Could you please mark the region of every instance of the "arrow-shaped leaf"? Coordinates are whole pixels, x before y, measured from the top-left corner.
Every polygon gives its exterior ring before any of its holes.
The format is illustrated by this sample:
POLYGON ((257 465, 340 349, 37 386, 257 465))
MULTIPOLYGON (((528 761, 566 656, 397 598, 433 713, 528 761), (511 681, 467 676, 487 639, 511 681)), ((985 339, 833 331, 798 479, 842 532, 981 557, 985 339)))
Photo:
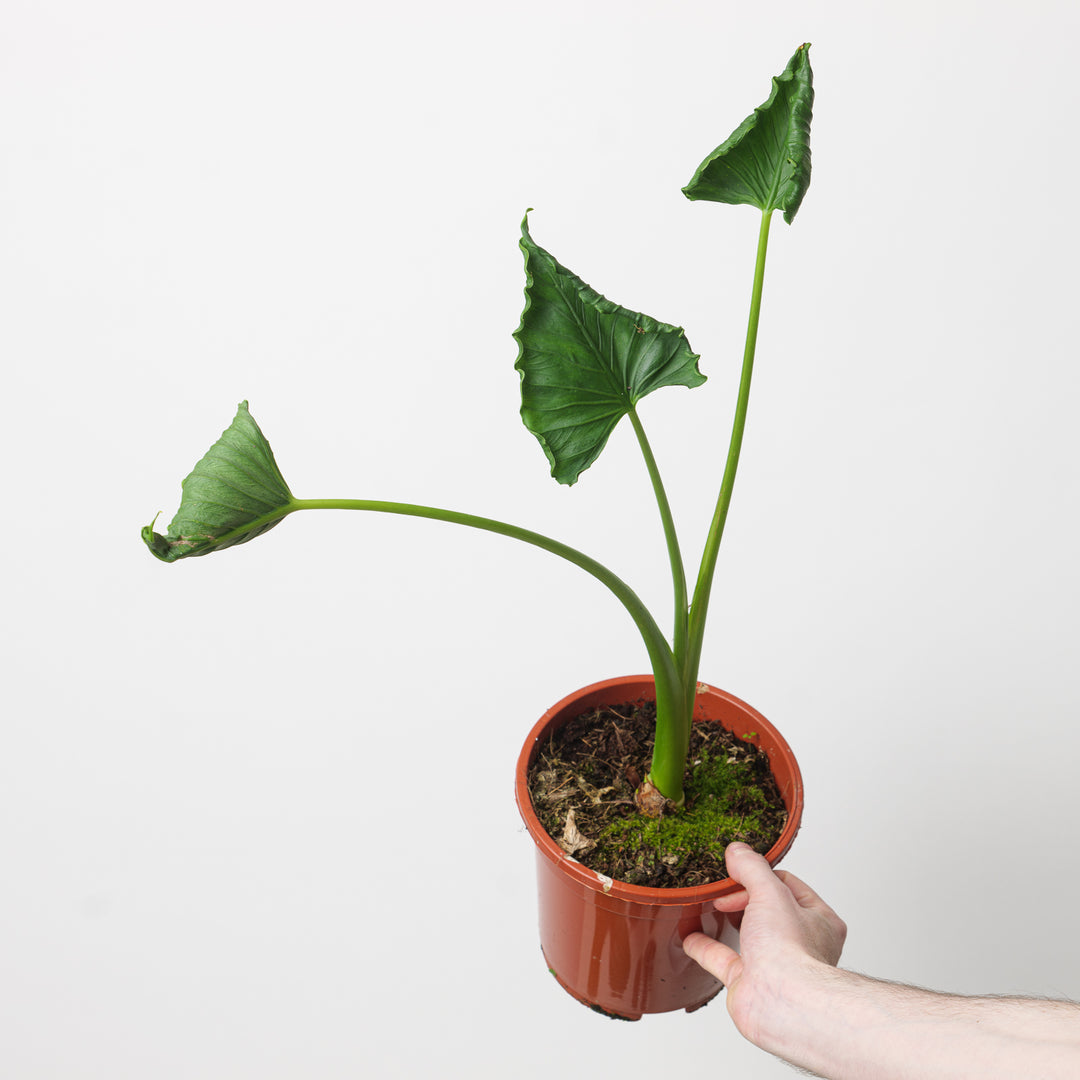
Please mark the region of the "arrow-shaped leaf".
POLYGON ((813 99, 812 72, 808 55, 810 44, 804 44, 793 56, 782 74, 774 79, 770 98, 741 124, 730 137, 705 159, 683 192, 690 200, 706 200, 732 204, 748 203, 765 211, 782 210, 786 221, 791 224, 809 185, 811 169, 809 141, 813 99))
POLYGON ((563 266, 531 239, 526 218, 521 225, 526 274, 526 306, 515 337, 520 347, 515 367, 521 375, 522 417, 526 427, 537 437, 550 463, 552 474, 560 483, 571 484, 597 459, 616 424, 639 400, 660 387, 678 385, 697 387, 706 380, 697 367, 699 356, 692 351, 682 329, 629 310, 604 298, 563 266))
POLYGON ((185 557, 202 555, 248 541, 276 525, 291 510, 292 496, 277 466, 270 446, 248 410, 248 402, 240 403, 233 422, 183 482, 181 504, 165 535, 154 532, 152 524, 141 529, 142 539, 157 558, 169 563, 185 557))

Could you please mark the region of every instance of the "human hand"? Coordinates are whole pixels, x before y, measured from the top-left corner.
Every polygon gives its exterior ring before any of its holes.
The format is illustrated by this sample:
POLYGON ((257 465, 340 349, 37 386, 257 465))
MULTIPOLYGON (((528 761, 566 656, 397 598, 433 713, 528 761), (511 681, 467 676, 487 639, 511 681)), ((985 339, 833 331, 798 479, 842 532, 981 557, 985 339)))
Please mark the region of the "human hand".
POLYGON ((918 1080, 931 1075, 942 1080, 1013 1080, 1017 1076, 1069 1080, 1080 1077, 1080 1007, 1070 1001, 948 995, 835 969, 847 931, 842 919, 811 889, 791 873, 771 870, 766 860, 744 844, 732 844, 725 851, 729 873, 743 888, 713 904, 740 925, 740 954, 699 932, 683 941, 686 953, 727 985, 727 1008, 740 1032, 759 1047, 812 1074, 839 1080, 862 1080, 867 1077, 918 1080))
POLYGON ((768 1041, 767 1023, 779 1013, 774 1004, 790 998, 794 982, 816 978, 821 966, 834 967, 838 961, 846 935, 846 925, 812 889, 794 875, 783 870, 774 872, 765 858, 743 843, 732 843, 725 851, 729 875, 744 889, 714 901, 715 908, 729 916, 740 931, 740 953, 700 932, 689 935, 683 943, 687 954, 727 986, 727 1009, 740 1032, 761 1047, 768 1041))

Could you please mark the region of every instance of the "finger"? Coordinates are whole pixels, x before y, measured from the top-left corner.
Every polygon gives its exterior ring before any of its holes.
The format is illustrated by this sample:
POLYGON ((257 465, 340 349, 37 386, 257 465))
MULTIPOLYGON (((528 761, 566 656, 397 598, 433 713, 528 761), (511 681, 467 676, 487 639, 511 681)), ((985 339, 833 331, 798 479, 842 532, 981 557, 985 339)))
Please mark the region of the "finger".
POLYGON ((779 895, 782 886, 765 858, 753 850, 750 846, 740 842, 734 842, 725 849, 725 859, 729 875, 743 886, 751 897, 760 891, 762 897, 769 895, 779 895))
POLYGON ((683 943, 683 949, 688 956, 727 986, 731 985, 737 978, 742 966, 741 958, 734 950, 700 932, 696 932, 687 936, 683 943))
POLYGON ((738 891, 715 898, 713 902, 715 909, 728 914, 743 911, 749 902, 749 894, 744 888, 738 891))

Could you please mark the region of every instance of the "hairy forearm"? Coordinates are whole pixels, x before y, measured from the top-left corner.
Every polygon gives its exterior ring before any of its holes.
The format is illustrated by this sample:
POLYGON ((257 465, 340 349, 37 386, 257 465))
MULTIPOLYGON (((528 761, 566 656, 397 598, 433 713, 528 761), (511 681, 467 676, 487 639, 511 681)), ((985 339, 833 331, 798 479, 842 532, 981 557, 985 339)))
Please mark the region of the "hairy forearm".
POLYGON ((1070 1003, 1017 998, 975 998, 947 995, 871 979, 854 973, 816 964, 807 966, 799 980, 776 981, 773 1008, 758 1012, 769 1017, 754 1038, 764 1049, 831 1080, 1016 1080, 1076 1080, 1080 1075, 1080 1007, 1070 1003))

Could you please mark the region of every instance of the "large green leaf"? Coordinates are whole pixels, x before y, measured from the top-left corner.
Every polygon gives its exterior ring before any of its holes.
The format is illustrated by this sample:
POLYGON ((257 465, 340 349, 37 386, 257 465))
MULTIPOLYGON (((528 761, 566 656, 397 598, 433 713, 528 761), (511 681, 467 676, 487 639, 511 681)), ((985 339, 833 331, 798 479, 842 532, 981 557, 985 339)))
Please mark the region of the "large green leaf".
POLYGON ((731 136, 706 158, 683 191, 688 198, 733 204, 748 203, 765 211, 782 210, 786 221, 791 224, 809 185, 811 169, 809 140, 814 96, 808 44, 803 44, 796 52, 781 75, 773 79, 772 92, 768 100, 741 124, 731 136))
POLYGON ((515 365, 521 376, 521 415, 526 427, 537 437, 551 465, 552 474, 560 483, 571 484, 597 459, 616 424, 642 398, 660 387, 676 385, 695 387, 705 382, 683 330, 624 308, 604 298, 559 263, 531 239, 526 215, 521 227, 526 274, 526 305, 515 338, 519 344, 519 355, 515 365))
POLYGON ((292 496, 277 466, 270 446, 248 410, 248 402, 241 402, 233 422, 183 482, 181 504, 165 535, 154 532, 152 523, 141 530, 142 539, 157 558, 167 562, 191 556, 198 556, 246 542, 273 527, 289 512, 292 496))

